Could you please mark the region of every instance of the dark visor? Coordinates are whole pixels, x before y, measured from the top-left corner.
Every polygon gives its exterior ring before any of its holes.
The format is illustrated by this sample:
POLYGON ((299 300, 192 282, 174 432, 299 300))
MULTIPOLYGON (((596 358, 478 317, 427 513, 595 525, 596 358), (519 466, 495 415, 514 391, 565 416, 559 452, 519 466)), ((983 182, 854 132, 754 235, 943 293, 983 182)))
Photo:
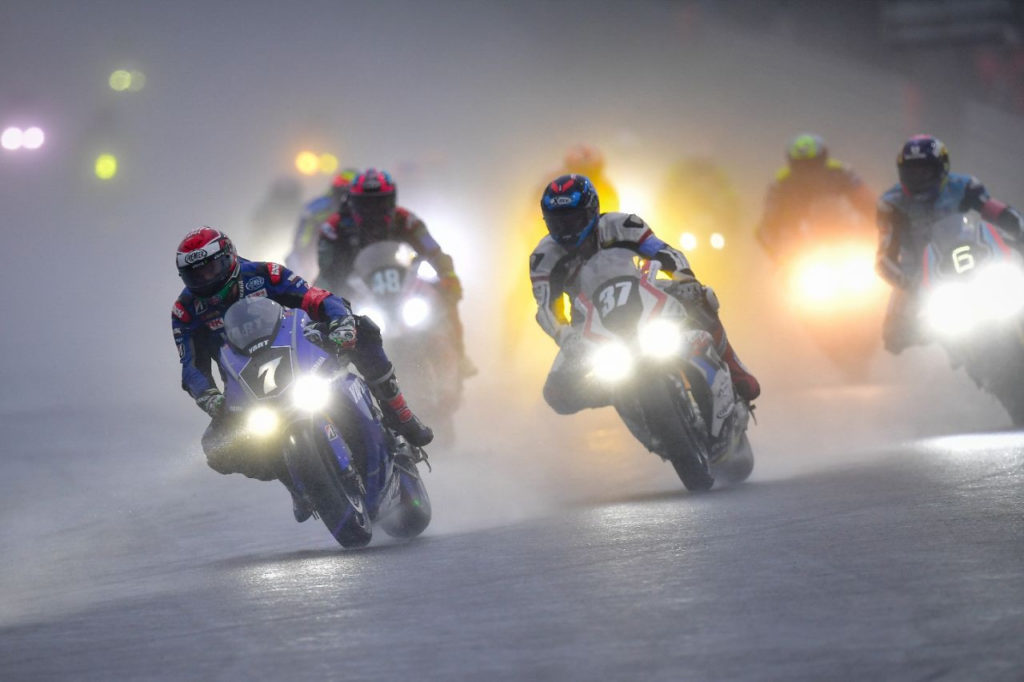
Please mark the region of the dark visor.
POLYGON ((916 164, 906 164, 900 168, 899 176, 902 182, 909 192, 916 193, 928 190, 933 188, 941 181, 941 170, 934 165, 916 164))
POLYGON ((566 209, 546 214, 544 218, 549 232, 556 242, 565 247, 573 247, 578 245, 581 238, 591 222, 591 216, 586 208, 580 207, 578 208, 566 209))
POLYGON ((198 294, 212 294, 230 275, 233 264, 230 254, 225 251, 187 270, 182 271, 182 279, 187 288, 198 294))

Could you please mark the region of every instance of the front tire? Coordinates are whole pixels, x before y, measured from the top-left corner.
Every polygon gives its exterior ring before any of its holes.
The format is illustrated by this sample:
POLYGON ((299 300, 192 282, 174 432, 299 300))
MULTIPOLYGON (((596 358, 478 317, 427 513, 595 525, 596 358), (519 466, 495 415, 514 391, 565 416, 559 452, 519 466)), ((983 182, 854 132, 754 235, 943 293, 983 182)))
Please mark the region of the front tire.
POLYGON ((700 431, 701 419, 695 414, 693 405, 686 391, 674 377, 662 375, 653 380, 638 383, 644 388, 638 396, 639 408, 654 443, 643 443, 650 449, 669 460, 686 489, 693 492, 709 490, 715 482, 709 468, 709 449, 706 435, 700 431))
POLYGON ((319 431, 311 426, 293 431, 295 447, 288 455, 289 470, 301 481, 307 495, 317 513, 336 541, 342 546, 348 548, 362 547, 369 543, 372 537, 372 524, 365 506, 365 493, 360 476, 353 468, 343 471, 340 467, 329 444, 319 435, 319 431))

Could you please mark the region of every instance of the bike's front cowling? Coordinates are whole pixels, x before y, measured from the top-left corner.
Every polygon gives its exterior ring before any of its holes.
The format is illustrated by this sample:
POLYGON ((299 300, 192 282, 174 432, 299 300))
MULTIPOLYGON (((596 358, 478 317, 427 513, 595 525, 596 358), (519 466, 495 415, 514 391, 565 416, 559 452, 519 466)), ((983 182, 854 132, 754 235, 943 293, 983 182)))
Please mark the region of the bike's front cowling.
POLYGON ((963 365, 970 376, 980 387, 996 396, 1008 411, 1015 425, 1024 425, 1024 257, 998 228, 974 216, 955 214, 936 222, 932 227, 930 240, 923 249, 918 309, 921 332, 925 338, 939 342, 947 352, 954 365, 963 365))
POLYGON ((727 365, 716 354, 711 334, 689 324, 684 306, 664 289, 669 282, 657 280, 657 263, 639 261, 633 252, 622 249, 606 249, 589 259, 580 272, 580 291, 573 303, 573 323, 580 331, 585 348, 583 360, 589 379, 608 393, 615 408, 634 436, 648 449, 671 462, 687 490, 708 490, 717 476, 731 483, 746 480, 753 468, 753 455, 745 433, 750 415, 748 405, 736 396, 727 365))
POLYGON ((417 535, 428 526, 431 514, 430 502, 415 465, 424 455, 383 425, 380 412, 361 378, 347 370, 347 363, 308 340, 302 331, 309 322, 303 311, 286 309, 264 297, 249 297, 234 304, 223 317, 228 342, 220 352, 228 412, 238 425, 236 438, 243 439, 240 447, 255 456, 282 458, 294 491, 313 509, 342 547, 360 547, 370 542, 375 521, 390 535, 407 538, 417 535))
POLYGON ((461 403, 463 384, 452 324, 448 317, 448 308, 437 288, 438 276, 429 263, 419 256, 406 244, 394 241, 380 241, 364 247, 356 257, 346 287, 356 312, 371 318, 380 328, 385 348, 395 365, 397 374, 402 378, 404 391, 426 421, 434 427, 436 443, 446 445, 454 439, 453 415, 461 403))

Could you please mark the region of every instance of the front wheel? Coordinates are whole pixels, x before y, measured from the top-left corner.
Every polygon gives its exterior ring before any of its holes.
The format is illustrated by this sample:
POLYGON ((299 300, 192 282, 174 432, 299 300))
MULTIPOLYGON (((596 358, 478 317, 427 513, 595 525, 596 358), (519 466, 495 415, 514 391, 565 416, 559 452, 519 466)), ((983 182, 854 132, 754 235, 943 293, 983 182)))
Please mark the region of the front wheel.
POLYGON ((650 434, 650 442, 640 439, 648 448, 669 460, 686 489, 690 491, 706 491, 714 485, 714 479, 709 468, 709 449, 707 436, 702 429, 702 422, 694 409, 693 404, 680 381, 671 376, 661 376, 652 381, 642 382, 638 400, 642 418, 650 434))
POLYGON ((311 424, 308 428, 296 429, 292 434, 293 445, 286 453, 286 460, 293 479, 301 482, 301 487, 321 519, 337 542, 345 548, 362 547, 369 543, 372 536, 372 524, 365 505, 365 491, 360 475, 351 466, 346 470, 342 470, 329 444, 311 424))

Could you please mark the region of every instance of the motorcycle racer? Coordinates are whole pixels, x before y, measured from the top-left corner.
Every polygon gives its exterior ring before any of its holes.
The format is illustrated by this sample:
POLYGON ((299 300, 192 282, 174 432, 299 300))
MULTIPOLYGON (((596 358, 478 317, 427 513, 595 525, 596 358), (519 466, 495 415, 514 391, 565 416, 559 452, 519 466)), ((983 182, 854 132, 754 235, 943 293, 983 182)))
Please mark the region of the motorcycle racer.
MULTIPOLYGON (((353 315, 346 301, 323 289, 310 286, 298 275, 278 263, 250 261, 238 256, 231 240, 223 232, 204 226, 187 234, 177 247, 176 266, 185 286, 172 308, 172 330, 182 368, 182 387, 212 419, 201 440, 210 467, 221 473, 239 473, 262 480, 281 479, 290 490, 290 478, 282 468, 283 462, 267 462, 232 447, 233 424, 225 411, 225 398, 215 383, 211 369, 225 340, 223 316, 231 304, 243 297, 265 296, 285 307, 303 309, 314 322, 324 323, 324 332, 310 324, 307 334, 327 337, 327 344, 345 352, 362 375, 381 407, 387 421, 413 445, 422 446, 432 441, 433 433, 410 410, 398 385, 391 363, 383 351, 379 330, 369 318, 353 315)), ((305 520, 311 513, 296 502, 295 514, 298 521, 305 520)))
POLYGON ((756 232, 756 238, 772 259, 778 259, 787 245, 792 241, 803 219, 807 218, 816 200, 844 197, 866 221, 874 217, 875 197, 849 166, 830 157, 824 141, 820 136, 806 133, 795 137, 787 147, 787 165, 776 173, 775 181, 769 186, 762 217, 756 232))
POLYGON ((1016 209, 991 197, 982 183, 973 176, 951 173, 948 149, 939 139, 928 135, 917 135, 905 141, 897 156, 899 182, 881 196, 877 205, 877 219, 880 239, 877 257, 877 271, 893 288, 883 324, 883 342, 888 351, 897 355, 907 347, 923 341, 915 323, 919 300, 917 293, 921 274, 923 248, 931 237, 931 225, 948 215, 976 211, 986 220, 1001 228, 1013 239, 1019 242, 1024 240, 1024 220, 1016 209))
POLYGON ((719 304, 713 290, 697 281, 685 256, 655 236, 650 227, 637 215, 617 212, 600 213, 598 195, 592 183, 584 176, 570 174, 558 177, 547 186, 541 198, 541 209, 549 234, 542 239, 530 256, 530 271, 533 293, 537 306, 536 320, 543 330, 561 347, 544 385, 544 396, 549 405, 559 414, 570 414, 585 408, 605 406, 609 401, 602 391, 586 382, 578 361, 581 338, 562 308, 562 293, 572 298, 579 292, 576 274, 583 263, 601 248, 628 248, 645 258, 658 261, 662 269, 675 280, 668 289, 685 307, 691 319, 711 334, 721 357, 728 364, 737 393, 744 400, 751 401, 761 393, 757 379, 746 370, 730 344, 718 315, 719 304))
POLYGON ((358 174, 358 169, 346 168, 334 177, 328 191, 305 204, 295 233, 291 252, 286 256, 285 265, 290 269, 304 274, 308 277, 315 278, 317 265, 317 249, 321 227, 328 218, 335 214, 340 214, 343 218, 347 216, 348 189, 352 181, 358 174))
POLYGON ((444 252, 429 232, 424 222, 408 209, 397 205, 397 185, 388 172, 370 168, 356 177, 350 185, 346 209, 350 212, 340 211, 333 214, 322 224, 318 255, 320 274, 316 283, 327 288, 337 290, 343 288, 359 250, 372 243, 388 240, 400 241, 409 244, 416 253, 425 257, 439 277, 439 287, 447 306, 448 315, 453 327, 452 335, 460 360, 461 373, 466 378, 478 372, 465 353, 462 326, 457 307, 463 293, 461 282, 455 272, 452 258, 444 252))

